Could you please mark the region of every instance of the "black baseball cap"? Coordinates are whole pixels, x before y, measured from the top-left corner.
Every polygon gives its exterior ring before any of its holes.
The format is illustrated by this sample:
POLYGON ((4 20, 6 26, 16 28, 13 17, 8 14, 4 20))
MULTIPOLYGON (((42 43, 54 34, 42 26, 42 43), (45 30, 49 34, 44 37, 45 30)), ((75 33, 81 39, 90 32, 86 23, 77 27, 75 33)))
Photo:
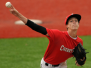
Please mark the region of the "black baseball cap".
POLYGON ((78 19, 78 23, 81 19, 81 15, 77 14, 70 14, 70 15, 66 17, 65 21, 65 25, 69 24, 68 23, 68 20, 73 17, 77 18, 78 19))

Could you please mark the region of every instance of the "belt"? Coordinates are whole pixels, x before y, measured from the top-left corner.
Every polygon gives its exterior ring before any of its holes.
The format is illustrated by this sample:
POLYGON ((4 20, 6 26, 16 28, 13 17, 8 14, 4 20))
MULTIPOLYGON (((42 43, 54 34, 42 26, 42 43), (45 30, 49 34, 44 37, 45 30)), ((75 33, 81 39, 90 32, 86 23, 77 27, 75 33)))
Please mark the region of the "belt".
MULTIPOLYGON (((51 65, 54 67, 58 67, 60 64, 56 65, 51 65)), ((48 64, 50 63, 45 63, 46 66, 50 65, 48 64)))

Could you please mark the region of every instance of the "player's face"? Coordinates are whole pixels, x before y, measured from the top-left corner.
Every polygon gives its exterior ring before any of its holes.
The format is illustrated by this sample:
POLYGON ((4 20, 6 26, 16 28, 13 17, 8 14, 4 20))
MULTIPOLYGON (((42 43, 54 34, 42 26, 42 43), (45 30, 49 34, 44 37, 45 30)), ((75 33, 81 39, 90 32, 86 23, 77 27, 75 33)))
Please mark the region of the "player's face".
POLYGON ((79 23, 77 18, 73 17, 74 18, 69 19, 68 23, 67 28, 73 30, 77 30, 79 27, 79 23))

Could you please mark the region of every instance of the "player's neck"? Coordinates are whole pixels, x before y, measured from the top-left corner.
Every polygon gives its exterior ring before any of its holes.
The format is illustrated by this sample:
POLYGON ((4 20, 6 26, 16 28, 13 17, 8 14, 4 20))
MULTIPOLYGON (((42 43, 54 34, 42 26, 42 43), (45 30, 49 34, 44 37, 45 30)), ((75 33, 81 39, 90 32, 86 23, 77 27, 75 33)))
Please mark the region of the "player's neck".
POLYGON ((77 30, 68 30, 68 34, 73 38, 76 38, 77 36, 77 30))

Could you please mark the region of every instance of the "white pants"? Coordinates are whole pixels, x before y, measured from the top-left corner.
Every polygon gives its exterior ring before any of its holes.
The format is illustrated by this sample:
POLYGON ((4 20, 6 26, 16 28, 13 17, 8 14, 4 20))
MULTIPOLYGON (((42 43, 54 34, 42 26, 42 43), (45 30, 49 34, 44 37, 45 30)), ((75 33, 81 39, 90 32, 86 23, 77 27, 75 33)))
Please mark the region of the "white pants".
POLYGON ((43 58, 42 57, 41 64, 41 68, 67 68, 67 67, 66 63, 65 65, 63 64, 67 62, 66 61, 62 63, 60 63, 60 65, 56 67, 54 67, 50 64, 49 63, 47 67, 45 64, 47 62, 45 62, 43 58))

